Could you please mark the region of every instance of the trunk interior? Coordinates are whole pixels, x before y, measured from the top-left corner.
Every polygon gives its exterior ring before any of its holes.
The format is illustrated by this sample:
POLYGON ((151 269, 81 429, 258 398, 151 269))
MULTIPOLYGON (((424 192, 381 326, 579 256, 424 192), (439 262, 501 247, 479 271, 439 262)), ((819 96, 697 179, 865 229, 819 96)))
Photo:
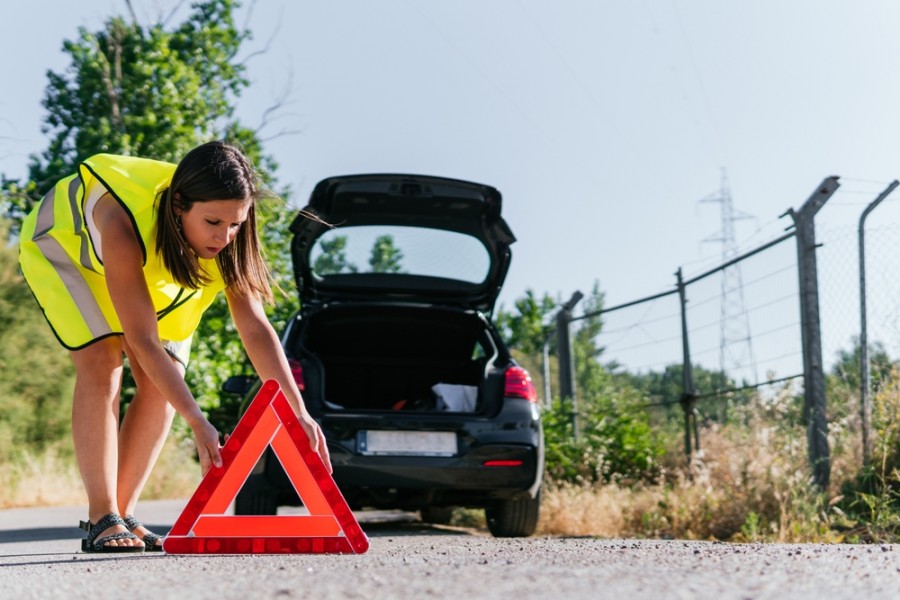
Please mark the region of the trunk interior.
POLYGON ((289 347, 289 353, 302 363, 305 386, 304 398, 327 411, 380 411, 481 413, 496 405, 502 396, 504 371, 494 367, 498 351, 488 332, 486 320, 477 313, 421 307, 337 306, 322 310, 304 320, 289 347))

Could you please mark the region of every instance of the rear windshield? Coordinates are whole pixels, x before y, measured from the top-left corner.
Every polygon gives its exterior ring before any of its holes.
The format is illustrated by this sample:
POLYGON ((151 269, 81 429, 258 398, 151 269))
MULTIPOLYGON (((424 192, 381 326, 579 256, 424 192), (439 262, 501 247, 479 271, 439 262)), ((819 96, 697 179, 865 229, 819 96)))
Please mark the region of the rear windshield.
POLYGON ((472 283, 482 283, 487 276, 490 268, 488 251, 478 239, 461 233, 424 228, 395 226, 361 226, 331 229, 320 237, 312 251, 310 258, 313 271, 319 276, 352 273, 390 273, 447 278, 472 283))

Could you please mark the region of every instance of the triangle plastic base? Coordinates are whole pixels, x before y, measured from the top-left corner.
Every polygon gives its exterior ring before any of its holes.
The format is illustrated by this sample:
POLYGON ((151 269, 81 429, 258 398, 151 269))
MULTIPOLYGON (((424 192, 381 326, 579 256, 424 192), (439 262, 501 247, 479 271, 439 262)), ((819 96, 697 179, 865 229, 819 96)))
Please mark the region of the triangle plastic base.
POLYGON ((311 449, 309 440, 277 382, 270 380, 265 382, 221 451, 223 466, 209 470, 163 543, 164 551, 173 554, 264 554, 287 553, 365 553, 368 549, 368 540, 318 454, 311 449), (269 446, 274 451, 309 514, 294 516, 232 516, 225 513, 261 456, 269 446))

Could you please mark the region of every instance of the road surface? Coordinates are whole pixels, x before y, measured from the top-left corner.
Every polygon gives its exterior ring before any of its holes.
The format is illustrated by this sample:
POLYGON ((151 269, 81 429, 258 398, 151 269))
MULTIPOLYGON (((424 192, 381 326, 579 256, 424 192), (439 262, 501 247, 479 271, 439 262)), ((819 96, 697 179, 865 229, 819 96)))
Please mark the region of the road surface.
MULTIPOLYGON (((360 522, 370 539, 370 551, 361 555, 297 555, 179 556, 156 554, 121 557, 80 553, 78 520, 85 518, 83 506, 0 510, 0 599, 28 599, 183 598, 193 600, 309 598, 319 600, 338 598, 408 600, 426 598, 584 599, 792 599, 796 598, 872 600, 900 598, 900 545, 731 544, 711 542, 563 538, 495 539, 478 530, 424 525, 405 516, 360 513, 360 522)), ((142 502, 139 516, 154 529, 165 533, 185 507, 183 501, 142 502)))

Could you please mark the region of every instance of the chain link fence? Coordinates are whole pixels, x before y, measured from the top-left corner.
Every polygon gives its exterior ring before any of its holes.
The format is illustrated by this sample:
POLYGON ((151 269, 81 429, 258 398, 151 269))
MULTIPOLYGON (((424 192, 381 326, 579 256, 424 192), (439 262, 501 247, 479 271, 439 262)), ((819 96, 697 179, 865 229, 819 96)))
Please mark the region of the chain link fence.
MULTIPOLYGON (((750 390, 763 395, 791 386, 804 397, 804 413, 809 420, 809 451, 817 483, 826 484, 829 470, 824 375, 850 357, 858 356, 861 383, 860 400, 865 446, 865 401, 869 386, 867 349, 874 348, 900 357, 900 277, 896 276, 895 257, 900 256, 900 202, 890 202, 889 195, 897 185, 851 180, 842 189, 836 178, 826 178, 800 209, 785 212, 786 234, 700 273, 684 273, 678 268, 671 288, 654 295, 571 318, 571 322, 600 316, 604 324, 596 339, 603 360, 611 370, 636 375, 656 374, 678 385, 679 397, 650 397, 649 406, 680 407, 685 416, 686 452, 691 453, 690 435, 697 437, 697 416, 714 418, 721 405, 737 393, 750 390)), ((560 363, 560 377, 565 377, 566 366, 560 363)))

